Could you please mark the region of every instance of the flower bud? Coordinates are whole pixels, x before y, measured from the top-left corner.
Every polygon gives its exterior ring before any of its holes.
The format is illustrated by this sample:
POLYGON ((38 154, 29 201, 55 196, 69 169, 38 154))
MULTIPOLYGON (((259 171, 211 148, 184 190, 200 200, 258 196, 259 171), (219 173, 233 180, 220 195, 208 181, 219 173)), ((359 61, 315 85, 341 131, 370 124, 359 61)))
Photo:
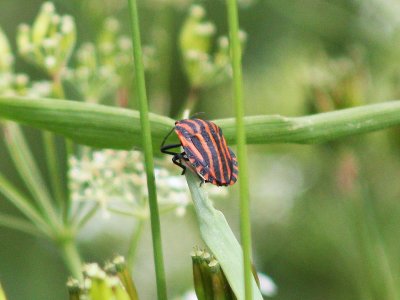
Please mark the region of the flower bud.
MULTIPOLYGON (((82 293, 82 288, 78 280, 73 278, 70 278, 67 282, 67 287, 69 295, 69 299, 72 300, 80 300, 80 296, 82 293)), ((1 300, 1 296, 0 298, 1 300)))
POLYGON ((0 72, 2 73, 11 72, 12 70, 13 63, 14 59, 14 57, 12 54, 8 40, 2 29, 0 27, 0 72))
POLYGON ((53 77, 59 74, 66 65, 69 59, 76 42, 76 33, 75 22, 71 16, 60 16, 56 14, 54 6, 51 2, 45 2, 42 6, 39 13, 31 27, 24 24, 19 27, 17 38, 17 45, 20 53, 25 59, 46 71, 49 75, 53 77))
POLYGON ((37 46, 40 46, 44 37, 45 37, 49 30, 49 27, 52 21, 52 17, 54 16, 55 10, 54 4, 50 2, 45 2, 42 6, 38 16, 36 18, 32 27, 32 39, 33 43, 37 46))
POLYGON ((27 56, 31 54, 33 50, 33 46, 30 39, 31 31, 30 27, 26 24, 22 24, 18 26, 17 39, 17 44, 19 51, 20 55, 27 56))
POLYGON ((180 35, 180 45, 181 51, 184 55, 188 51, 196 51, 202 53, 208 53, 211 47, 212 38, 215 33, 215 27, 212 23, 202 21, 205 15, 205 11, 201 6, 195 5, 190 10, 189 16, 187 18, 182 28, 180 35))

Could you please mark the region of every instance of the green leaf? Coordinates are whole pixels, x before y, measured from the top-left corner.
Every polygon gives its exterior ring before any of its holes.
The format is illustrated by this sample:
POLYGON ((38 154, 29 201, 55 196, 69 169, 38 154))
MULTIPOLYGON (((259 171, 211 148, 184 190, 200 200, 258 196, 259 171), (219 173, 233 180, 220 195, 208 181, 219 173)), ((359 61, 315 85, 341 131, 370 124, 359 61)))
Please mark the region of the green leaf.
MULTIPOLYGON (((100 148, 129 149, 133 147, 141 148, 141 129, 138 111, 101 105, 54 99, 36 99, 20 97, 12 97, 0 96, 0 118, 11 120, 37 128, 51 131, 69 138, 78 143, 100 148)), ((392 101, 308 116, 298 117, 286 117, 277 115, 255 116, 245 117, 245 125, 248 144, 293 143, 308 144, 325 142, 343 137, 375 131, 400 124, 400 101, 392 101)), ((174 125, 174 120, 155 114, 150 114, 151 131, 154 147, 159 147, 163 139, 174 125)), ((220 119, 215 121, 223 130, 228 143, 235 144, 236 121, 232 119, 220 119)), ((171 142, 176 141, 176 137, 171 136, 171 142)))
MULTIPOLYGON (((217 210, 213 207, 204 190, 199 186, 200 182, 199 177, 189 170, 185 173, 194 204, 202 238, 220 264, 227 279, 238 300, 244 300, 244 282, 243 259, 243 253, 241 247, 230 228, 222 212, 217 210)), ((261 300, 263 299, 255 280, 252 278, 253 295, 252 299, 261 300)))

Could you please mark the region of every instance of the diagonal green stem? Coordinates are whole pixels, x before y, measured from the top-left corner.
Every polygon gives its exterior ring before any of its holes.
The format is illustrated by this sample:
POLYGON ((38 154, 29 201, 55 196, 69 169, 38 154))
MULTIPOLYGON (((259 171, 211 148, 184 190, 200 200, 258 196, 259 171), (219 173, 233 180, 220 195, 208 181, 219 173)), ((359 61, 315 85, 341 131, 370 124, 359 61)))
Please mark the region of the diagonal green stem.
POLYGON ((29 222, 20 218, 0 213, 0 226, 8 227, 8 228, 23 232, 27 234, 28 234, 39 237, 43 237, 43 233, 40 231, 34 226, 29 222))
POLYGON ((147 182, 152 234, 157 287, 158 299, 162 300, 167 299, 166 281, 164 267, 162 248, 161 233, 155 181, 153 155, 151 130, 149 118, 147 97, 141 45, 138 13, 136 0, 129 0, 130 16, 132 35, 134 64, 135 68, 135 74, 137 94, 139 102, 140 114, 140 121, 142 132, 142 143, 144 151, 147 182))
POLYGON ((44 221, 42 216, 38 213, 35 207, 31 204, 30 200, 20 193, 17 188, 12 185, 1 173, 0 175, 0 193, 2 194, 15 206, 29 219, 40 229, 45 233, 50 236, 52 235, 48 224, 44 221))
POLYGON ((248 174, 247 159, 246 133, 244 121, 244 107, 242 81, 241 48, 239 38, 239 25, 237 4, 237 0, 227 0, 227 6, 231 51, 231 56, 233 71, 233 83, 235 104, 236 120, 237 155, 240 168, 239 189, 240 201, 241 239, 243 250, 243 261, 245 288, 245 299, 250 300, 253 294, 252 287, 251 245, 251 227, 250 214, 248 174))
POLYGON ((141 237, 145 223, 145 221, 146 220, 140 219, 136 222, 135 226, 130 243, 129 250, 128 248, 127 264, 129 269, 132 270, 133 268, 134 262, 136 255, 140 237, 141 237))
POLYGON ((69 185, 69 172, 70 168, 69 164, 69 160, 74 154, 74 145, 72 141, 68 139, 65 139, 66 162, 66 177, 65 202, 63 215, 64 219, 64 222, 67 223, 71 224, 72 222, 72 202, 69 185))
POLYGON ((93 207, 78 220, 77 219, 78 215, 76 215, 71 218, 71 223, 73 224, 77 224, 74 226, 79 229, 85 226, 92 218, 97 212, 100 206, 97 202, 93 207))
POLYGON ((46 131, 43 134, 43 140, 44 146, 45 156, 47 160, 47 165, 48 171, 50 175, 50 181, 54 195, 55 199, 57 202, 60 208, 63 208, 65 199, 65 196, 61 178, 61 172, 57 156, 57 151, 53 133, 46 131))
POLYGON ((41 174, 27 145, 26 141, 20 128, 17 124, 7 123, 4 126, 5 137, 7 142, 6 145, 17 169, 31 193, 37 202, 42 212, 46 218, 55 228, 59 228, 59 222, 48 191, 41 174))

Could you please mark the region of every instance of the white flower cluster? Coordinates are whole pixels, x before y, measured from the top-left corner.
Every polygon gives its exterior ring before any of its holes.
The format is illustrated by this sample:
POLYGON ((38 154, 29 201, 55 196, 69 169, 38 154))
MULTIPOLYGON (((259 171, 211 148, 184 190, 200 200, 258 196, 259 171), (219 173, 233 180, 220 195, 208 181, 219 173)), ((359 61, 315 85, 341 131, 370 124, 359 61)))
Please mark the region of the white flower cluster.
POLYGON ((51 91, 51 83, 48 81, 30 82, 29 78, 26 74, 18 73, 20 74, 8 73, 0 73, 0 94, 4 96, 18 96, 41 97, 45 97, 50 95, 51 91))
MULTIPOLYGON (((214 24, 206 20, 206 11, 201 5, 192 5, 189 10, 189 14, 181 30, 179 40, 185 71, 192 86, 198 88, 210 87, 219 83, 231 77, 231 68, 229 54, 229 40, 226 36, 219 37, 217 45, 213 50, 213 42, 216 32, 216 28, 214 24)), ((241 31, 239 37, 243 45, 246 40, 246 34, 241 31)))
POLYGON ((52 76, 58 76, 66 64, 71 54, 76 42, 76 29, 74 19, 68 15, 61 16, 57 14, 53 3, 49 2, 44 2, 39 13, 31 26, 25 24, 21 24, 18 29, 17 40, 17 46, 22 57, 41 68, 52 76))
POLYGON ((14 65, 15 59, 11 49, 10 44, 4 32, 0 29, 0 95, 7 96, 26 96, 37 97, 48 96, 51 92, 51 85, 49 81, 30 82, 29 78, 26 74, 14 72, 14 65))
MULTIPOLYGON (((121 26, 119 21, 114 18, 108 18, 104 22, 95 42, 88 42, 83 44, 76 52, 74 68, 69 68, 65 75, 66 79, 70 81, 81 94, 85 101, 98 103, 106 99, 115 99, 116 92, 123 89, 128 90, 133 80, 132 75, 133 64, 132 53, 132 43, 128 36, 121 34, 120 30, 121 26)), ((150 47, 143 47, 143 59, 146 70, 152 69, 154 60, 154 50, 150 47)))
MULTIPOLYGON (((88 151, 79 158, 75 157, 70 157, 70 165, 69 178, 72 200, 80 202, 93 201, 99 204, 103 209, 106 215, 110 212, 121 212, 138 217, 148 218, 147 199, 147 192, 146 177, 143 160, 143 154, 138 151, 128 151, 102 150, 93 152, 88 151)), ((156 159, 155 164, 155 172, 157 187, 158 200, 161 212, 168 211, 175 211, 177 215, 184 215, 187 206, 190 202, 190 196, 185 179, 169 160, 160 159, 156 159)), ((208 185, 208 191, 211 197, 223 196, 227 193, 226 189, 215 187, 208 185)))

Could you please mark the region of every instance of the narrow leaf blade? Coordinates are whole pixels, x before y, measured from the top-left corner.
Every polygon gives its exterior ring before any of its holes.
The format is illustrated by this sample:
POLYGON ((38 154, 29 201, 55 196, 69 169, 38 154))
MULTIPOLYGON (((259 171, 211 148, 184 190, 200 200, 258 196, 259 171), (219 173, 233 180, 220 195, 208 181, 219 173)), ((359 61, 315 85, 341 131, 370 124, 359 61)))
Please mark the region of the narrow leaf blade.
MULTIPOLYGON (((243 260, 243 253, 241 247, 229 226, 223 214, 214 208, 203 190, 199 185, 200 181, 197 175, 189 170, 185 173, 194 204, 202 238, 220 264, 228 281, 238 300, 244 300, 244 283, 243 260)), ((263 298, 253 277, 252 281, 253 291, 253 300, 262 300, 263 298)))

